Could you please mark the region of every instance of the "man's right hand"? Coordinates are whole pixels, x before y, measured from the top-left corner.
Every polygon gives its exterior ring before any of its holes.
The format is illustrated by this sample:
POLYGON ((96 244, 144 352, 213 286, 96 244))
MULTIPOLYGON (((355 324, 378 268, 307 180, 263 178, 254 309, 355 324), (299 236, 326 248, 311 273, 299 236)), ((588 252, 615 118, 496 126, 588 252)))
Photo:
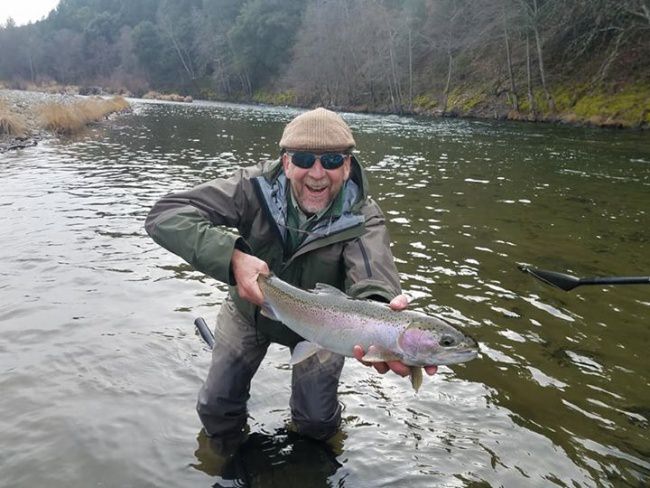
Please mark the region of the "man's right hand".
POLYGON ((235 248, 232 256, 231 263, 232 270, 236 283, 238 293, 240 297, 258 306, 263 303, 263 295, 257 282, 259 274, 268 275, 270 271, 267 264, 263 261, 254 256, 245 253, 235 248))

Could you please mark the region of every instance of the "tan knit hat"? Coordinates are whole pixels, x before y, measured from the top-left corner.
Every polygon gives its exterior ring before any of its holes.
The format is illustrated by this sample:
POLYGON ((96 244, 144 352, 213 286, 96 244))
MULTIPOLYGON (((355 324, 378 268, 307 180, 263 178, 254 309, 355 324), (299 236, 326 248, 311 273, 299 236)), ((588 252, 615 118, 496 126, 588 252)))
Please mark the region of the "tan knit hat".
POLYGON ((339 114, 323 108, 317 109, 303 113, 288 123, 284 130, 279 146, 284 149, 321 152, 332 151, 345 151, 353 148, 356 144, 349 127, 339 114))

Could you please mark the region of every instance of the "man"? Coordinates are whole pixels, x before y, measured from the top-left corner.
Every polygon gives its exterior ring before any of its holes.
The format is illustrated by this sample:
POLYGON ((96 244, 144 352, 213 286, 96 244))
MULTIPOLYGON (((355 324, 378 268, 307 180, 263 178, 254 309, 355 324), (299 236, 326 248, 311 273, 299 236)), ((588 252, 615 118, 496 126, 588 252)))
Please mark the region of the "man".
MULTIPOLYGON (((210 370, 198 397, 197 411, 208 435, 224 440, 239 438, 246 423, 250 383, 271 342, 277 342, 293 348, 302 338, 282 324, 261 315, 259 309, 263 296, 257 284, 257 275, 272 272, 287 282, 304 289, 312 289, 318 282, 332 285, 354 297, 388 302, 395 311, 407 308, 407 297, 401 294, 398 274, 391 253, 383 215, 377 204, 368 196, 364 172, 352 152, 355 142, 349 127, 339 115, 321 107, 298 116, 286 126, 280 142, 281 158, 277 161, 239 170, 230 178, 211 181, 188 191, 167 196, 155 204, 146 221, 146 230, 157 243, 186 260, 196 269, 232 286, 218 316, 210 370)), ((337 397, 337 387, 344 361, 342 356, 333 354, 323 362, 315 355, 293 367, 290 405, 293 424, 300 433, 318 439, 326 439, 336 432, 340 423, 341 409, 337 397)), ((381 374, 391 370, 404 377, 410 370, 399 362, 372 364, 381 374)), ((365 352, 357 345, 353 353, 359 361, 365 352)), ((435 374, 436 366, 429 366, 426 373, 435 374)))

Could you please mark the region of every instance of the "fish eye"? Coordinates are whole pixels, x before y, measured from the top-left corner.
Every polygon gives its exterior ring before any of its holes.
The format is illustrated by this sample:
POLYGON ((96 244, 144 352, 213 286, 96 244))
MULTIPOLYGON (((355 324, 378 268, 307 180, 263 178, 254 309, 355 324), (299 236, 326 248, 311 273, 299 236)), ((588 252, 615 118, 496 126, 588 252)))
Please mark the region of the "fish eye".
POLYGON ((441 337, 439 344, 444 347, 449 347, 454 346, 456 341, 455 341, 454 337, 453 337, 449 335, 445 335, 441 337))

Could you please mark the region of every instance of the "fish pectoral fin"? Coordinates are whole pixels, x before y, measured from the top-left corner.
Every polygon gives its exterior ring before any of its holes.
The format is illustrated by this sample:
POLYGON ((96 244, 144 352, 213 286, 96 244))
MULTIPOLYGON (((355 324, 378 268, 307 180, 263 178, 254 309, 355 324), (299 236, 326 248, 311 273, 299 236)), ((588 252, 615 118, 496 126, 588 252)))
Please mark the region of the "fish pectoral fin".
POLYGON ((313 355, 317 353, 319 354, 319 359, 323 362, 321 354, 329 353, 329 351, 326 351, 318 345, 308 341, 301 341, 296 345, 294 349, 291 357, 290 364, 293 365, 297 364, 307 359, 313 355))
POLYGON ((260 314, 272 320, 280 321, 273 310, 270 305, 267 301, 264 301, 261 306, 260 309, 260 314))
POLYGON ((369 362, 378 362, 395 361, 401 359, 395 355, 377 346, 371 345, 368 349, 363 357, 362 356, 362 361, 369 362))
POLYGON ((310 291, 317 294, 321 294, 332 295, 346 298, 348 299, 352 298, 346 294, 342 291, 335 287, 327 284, 321 283, 316 283, 315 287, 310 291))
POLYGON ((422 368, 417 366, 410 366, 410 377, 412 386, 416 393, 417 393, 423 382, 423 377, 422 368))

